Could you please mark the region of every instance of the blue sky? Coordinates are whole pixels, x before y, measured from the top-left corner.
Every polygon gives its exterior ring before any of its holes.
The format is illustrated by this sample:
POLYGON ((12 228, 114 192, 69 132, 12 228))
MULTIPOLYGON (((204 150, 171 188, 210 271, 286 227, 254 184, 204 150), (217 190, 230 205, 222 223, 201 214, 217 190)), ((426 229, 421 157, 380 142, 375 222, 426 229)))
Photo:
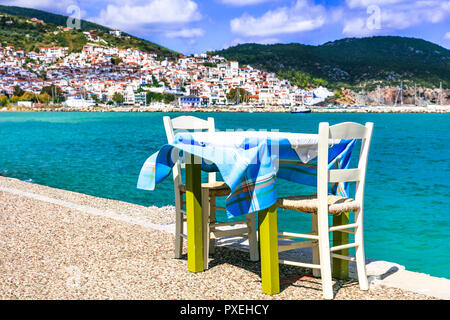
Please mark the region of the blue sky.
POLYGON ((214 49, 220 49, 240 43, 252 42, 259 43, 287 43, 296 42, 315 45, 347 37, 360 37, 376 35, 395 35, 422 38, 450 49, 450 1, 436 0, 341 0, 326 1, 322 0, 96 0, 6 0, 0 4, 35 8, 67 15, 79 15, 84 19, 123 30, 129 33, 157 43, 185 54, 200 53, 214 49))

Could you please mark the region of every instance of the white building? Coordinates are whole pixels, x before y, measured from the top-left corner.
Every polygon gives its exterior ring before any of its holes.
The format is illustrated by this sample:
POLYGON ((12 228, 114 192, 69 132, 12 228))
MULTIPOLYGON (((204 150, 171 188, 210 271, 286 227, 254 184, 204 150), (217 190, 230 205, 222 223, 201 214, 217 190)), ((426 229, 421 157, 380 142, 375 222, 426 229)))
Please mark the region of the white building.
POLYGON ((69 107, 78 108, 91 107, 95 105, 95 102, 91 101, 92 100, 87 100, 75 98, 69 98, 62 104, 69 107))
POLYGON ((18 106, 31 107, 33 106, 33 102, 31 101, 18 101, 17 104, 18 106))
POLYGON ((120 37, 122 32, 120 31, 122 30, 114 29, 112 30, 111 31, 110 29, 109 34, 113 35, 117 37, 120 37))

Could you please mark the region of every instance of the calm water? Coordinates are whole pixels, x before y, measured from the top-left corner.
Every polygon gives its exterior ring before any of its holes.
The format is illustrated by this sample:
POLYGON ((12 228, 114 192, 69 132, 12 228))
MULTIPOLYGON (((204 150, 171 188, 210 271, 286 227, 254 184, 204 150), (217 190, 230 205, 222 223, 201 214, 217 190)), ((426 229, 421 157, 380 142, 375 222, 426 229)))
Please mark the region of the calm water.
MULTIPOLYGON (((374 134, 368 166, 365 205, 365 245, 367 257, 396 262, 404 265, 410 270, 450 278, 450 219, 448 193, 448 184, 450 180, 450 115, 422 114, 241 114, 224 113, 220 114, 194 114, 201 117, 215 116, 217 129, 277 129, 281 131, 306 132, 315 133, 321 120, 332 124, 345 121, 365 122, 370 121, 375 123, 374 134)), ((161 113, 0 113, 0 174, 58 188, 146 205, 162 206, 173 203, 171 179, 166 179, 153 193, 136 189, 137 178, 141 167, 148 156, 157 150, 165 140, 161 113)), ((279 229, 303 231, 310 231, 310 215, 284 211, 279 214, 279 229)), ((309 192, 303 187, 284 182, 278 185, 282 195, 309 192)))

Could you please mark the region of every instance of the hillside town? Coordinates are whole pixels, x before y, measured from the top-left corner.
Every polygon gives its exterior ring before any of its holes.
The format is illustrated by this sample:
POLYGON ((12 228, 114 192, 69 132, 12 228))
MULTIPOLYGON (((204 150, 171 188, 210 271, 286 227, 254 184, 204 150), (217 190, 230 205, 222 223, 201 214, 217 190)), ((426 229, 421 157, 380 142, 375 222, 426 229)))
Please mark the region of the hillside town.
MULTIPOLYGON (((126 46, 118 47, 107 42, 113 39, 128 40, 130 36, 117 29, 106 31, 107 41, 100 36, 98 30, 80 31, 82 42, 77 49, 61 46, 33 46, 33 50, 26 51, 7 43, 0 43, 0 104, 3 108, 7 106, 26 107, 64 106, 70 108, 88 108, 98 106, 106 108, 122 107, 145 108, 219 108, 223 110, 241 108, 255 108, 273 110, 303 109, 307 106, 327 106, 327 108, 360 108, 364 106, 408 105, 425 107, 430 104, 437 105, 448 105, 450 101, 450 90, 441 88, 423 88, 383 87, 371 92, 364 90, 357 92, 345 88, 332 92, 318 84, 316 88, 299 87, 272 73, 260 70, 248 65, 242 65, 237 61, 229 61, 220 55, 197 54, 189 56, 175 54, 169 59, 155 53, 151 53, 126 46)), ((22 21, 25 25, 46 26, 45 21, 35 18, 18 20, 8 15, 0 15, 0 19, 4 26, 12 26, 22 21)), ((47 33, 56 36, 72 33, 74 29, 67 26, 56 26, 47 33)))
MULTIPOLYGON (((210 106, 223 107, 239 105, 259 107, 275 106, 280 107, 287 107, 304 104, 315 104, 334 94, 321 87, 309 91, 293 86, 286 80, 279 79, 273 73, 269 73, 247 66, 242 66, 236 61, 228 61, 222 57, 203 54, 188 56, 180 55, 176 61, 164 59, 156 55, 129 48, 121 49, 106 45, 92 33, 85 32, 87 39, 93 41, 87 43, 80 52, 69 52, 69 48, 55 46, 26 53, 11 46, 0 46, 0 92, 7 97, 13 97, 16 90, 31 93, 28 97, 32 102, 22 98, 16 99, 18 104, 25 105, 39 104, 45 102, 52 103, 57 90, 64 98, 63 104, 72 107, 83 107, 93 105, 103 105, 107 106, 126 105, 142 107, 163 103, 184 107, 199 107, 210 106), (52 87, 49 101, 39 101, 39 95, 44 87, 52 87)), ((121 37, 120 30, 112 30, 111 34, 121 37)))

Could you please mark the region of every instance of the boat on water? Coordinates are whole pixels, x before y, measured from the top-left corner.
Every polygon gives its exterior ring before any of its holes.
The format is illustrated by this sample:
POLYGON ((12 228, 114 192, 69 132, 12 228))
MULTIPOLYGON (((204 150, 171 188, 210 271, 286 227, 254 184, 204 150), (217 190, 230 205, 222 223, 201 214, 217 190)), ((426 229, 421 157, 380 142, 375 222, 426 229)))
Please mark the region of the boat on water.
POLYGON ((310 113, 311 111, 311 109, 307 107, 303 106, 294 106, 296 107, 292 107, 290 111, 292 113, 310 113))

